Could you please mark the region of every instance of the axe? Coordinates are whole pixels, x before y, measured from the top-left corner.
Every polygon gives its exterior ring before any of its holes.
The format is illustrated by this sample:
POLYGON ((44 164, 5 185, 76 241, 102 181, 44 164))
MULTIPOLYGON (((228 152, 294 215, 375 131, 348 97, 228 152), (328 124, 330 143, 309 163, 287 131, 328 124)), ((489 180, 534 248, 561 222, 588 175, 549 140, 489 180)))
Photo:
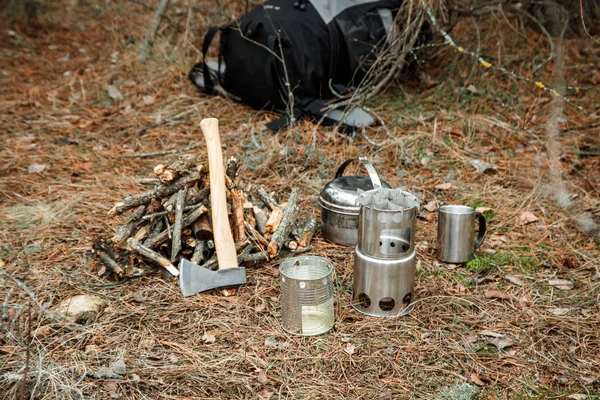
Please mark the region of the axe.
POLYGON ((208 156, 211 209, 214 241, 218 264, 218 270, 212 271, 182 258, 179 265, 179 283, 183 295, 188 296, 215 288, 232 287, 241 285, 246 283, 246 277, 245 268, 238 266, 237 254, 229 222, 227 211, 224 167, 218 127, 218 120, 214 118, 202 119, 200 125, 205 138, 208 156))

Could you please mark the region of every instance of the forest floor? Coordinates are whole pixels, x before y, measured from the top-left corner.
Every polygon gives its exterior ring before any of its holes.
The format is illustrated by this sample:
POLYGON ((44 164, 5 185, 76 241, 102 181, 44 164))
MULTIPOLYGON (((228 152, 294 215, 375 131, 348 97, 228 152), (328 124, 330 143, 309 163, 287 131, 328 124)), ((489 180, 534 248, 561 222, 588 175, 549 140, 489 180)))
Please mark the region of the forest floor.
MULTIPOLYGON (((317 130, 315 154, 310 153, 314 125, 308 122, 275 134, 264 128, 273 116, 224 99, 201 94, 188 81, 187 72, 199 58, 200 32, 242 10, 241 3, 217 9, 213 3, 173 1, 161 26, 152 58, 142 63, 135 59, 155 2, 48 1, 41 10, 37 29, 2 26, 0 33, 0 267, 5 272, 0 278, 0 398, 80 398, 183 399, 187 398, 518 399, 597 399, 600 386, 600 249, 597 224, 600 217, 600 138, 597 85, 600 80, 600 46, 590 38, 564 40, 564 78, 582 89, 568 91, 568 98, 587 109, 586 115, 567 104, 552 124, 556 104, 549 93, 487 69, 445 45, 423 56, 415 77, 396 83, 371 105, 390 127, 392 139, 374 128, 352 138, 323 127, 317 130), (416 307, 409 316, 387 319, 372 318, 355 312, 349 304, 353 270, 352 249, 330 244, 317 232, 310 253, 330 258, 336 269, 335 297, 336 327, 326 335, 305 338, 288 335, 282 330, 277 259, 248 269, 248 283, 228 298, 217 292, 182 298, 176 281, 157 274, 119 281, 98 276, 99 262, 88 255, 95 238, 112 236, 126 216, 107 216, 108 210, 121 198, 145 190, 138 180, 151 176, 154 165, 172 161, 177 155, 142 158, 130 155, 181 148, 204 141, 198 123, 205 117, 219 117, 225 157, 237 156, 242 180, 262 185, 284 201, 292 187, 299 187, 302 212, 319 216, 318 193, 345 159, 367 154, 384 180, 420 195, 423 207, 417 223, 416 307), (435 261, 436 205, 461 204, 484 208, 490 230, 475 262, 457 266, 435 261), (86 293, 100 295, 109 305, 85 325, 73 326, 48 319, 43 311, 72 296, 86 293), (92 376, 111 365, 120 373, 112 379, 92 376), (479 174, 471 164, 477 158, 496 167, 479 174), (107 84, 119 89, 122 99, 109 97, 107 84)), ((462 46, 479 50, 494 63, 529 77, 551 52, 547 37, 521 25, 515 18, 497 12, 479 18, 462 20, 451 32, 462 46)), ((554 61, 541 68, 541 79, 553 83, 554 61)), ((203 145, 195 151, 206 161, 203 145)))

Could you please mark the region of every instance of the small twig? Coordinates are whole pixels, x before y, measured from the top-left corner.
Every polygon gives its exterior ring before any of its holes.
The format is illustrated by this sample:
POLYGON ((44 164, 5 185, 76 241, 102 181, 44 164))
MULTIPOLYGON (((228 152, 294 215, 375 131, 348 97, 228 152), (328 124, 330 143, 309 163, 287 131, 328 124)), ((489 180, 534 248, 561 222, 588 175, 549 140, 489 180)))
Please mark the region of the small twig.
POLYGON ((268 246, 268 253, 271 258, 275 258, 278 254, 285 241, 289 239, 289 235, 292 229, 294 223, 297 217, 298 209, 298 188, 293 188, 283 213, 283 217, 276 230, 273 234, 270 242, 268 246))
POLYGON ((99 258, 107 268, 107 269, 115 274, 119 279, 124 275, 124 271, 120 265, 109 255, 105 252, 101 250, 96 250, 96 253, 99 258))
POLYGON ((178 276, 179 272, 170 261, 166 258, 155 252, 149 248, 144 246, 132 238, 128 238, 128 243, 132 250, 139 255, 152 261, 153 261, 165 269, 174 276, 178 276))
POLYGON ((154 42, 156 34, 163 16, 169 4, 169 0, 160 0, 159 5, 149 25, 145 42, 142 44, 138 58, 138 60, 143 61, 147 59, 154 42))
POLYGON ((146 209, 146 205, 141 205, 127 218, 124 224, 118 229, 116 233, 111 240, 115 245, 120 246, 125 243, 128 237, 130 237, 140 221, 143 216, 146 209))
MULTIPOLYGON (((207 212, 207 207, 201 206, 192 211, 188 214, 183 217, 182 228, 185 228, 190 225, 207 212)), ((169 235, 169 229, 163 231, 152 238, 147 240, 145 244, 148 248, 153 249, 157 247, 167 239, 169 235)))
MULTIPOLYGON (((154 218, 163 216, 171 214, 173 214, 173 211, 163 211, 155 213, 146 215, 141 218, 144 220, 149 220, 154 218)), ((188 211, 194 209, 203 205, 202 203, 198 203, 196 204, 190 205, 183 207, 183 212, 188 211)))
POLYGON ((73 328, 78 329, 82 329, 71 318, 58 314, 58 315, 45 308, 37 299, 36 295, 21 281, 15 277, 7 271, 0 267, 0 274, 5 277, 11 280, 22 290, 27 294, 36 305, 40 311, 53 320, 59 323, 64 323, 65 321, 72 325, 73 328))
POLYGON ((160 198, 172 195, 182 188, 195 182, 200 179, 200 175, 198 172, 194 172, 180 178, 171 184, 167 185, 161 185, 156 188, 143 193, 127 197, 119 202, 109 211, 109 215, 119 214, 131 208, 146 204, 155 198, 160 198))
POLYGON ((192 256, 190 260, 191 262, 196 264, 200 264, 201 261, 205 261, 205 253, 208 249, 208 241, 197 241, 197 243, 192 256))
POLYGON ((182 232, 183 212, 184 202, 187 192, 187 188, 183 188, 178 192, 177 197, 175 212, 175 220, 173 228, 173 235, 171 250, 171 262, 175 262, 178 254, 181 249, 181 238, 182 232))

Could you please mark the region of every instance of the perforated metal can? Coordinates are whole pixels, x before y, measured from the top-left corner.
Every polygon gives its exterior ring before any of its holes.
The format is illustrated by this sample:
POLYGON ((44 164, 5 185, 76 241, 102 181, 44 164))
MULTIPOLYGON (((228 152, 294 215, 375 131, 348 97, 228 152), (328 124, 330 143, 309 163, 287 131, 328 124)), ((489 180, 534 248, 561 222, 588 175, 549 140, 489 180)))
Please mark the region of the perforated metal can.
POLYGON ((361 313, 381 317, 393 317, 407 314, 414 308, 415 240, 416 217, 420 206, 416 197, 399 189, 380 189, 359 194, 358 200, 361 205, 359 221, 358 243, 355 249, 352 306, 361 313))
POLYGON ((304 336, 320 335, 327 332, 334 326, 333 266, 331 262, 324 258, 316 256, 302 256, 284 260, 280 266, 280 277, 282 320, 283 329, 289 333, 304 336))

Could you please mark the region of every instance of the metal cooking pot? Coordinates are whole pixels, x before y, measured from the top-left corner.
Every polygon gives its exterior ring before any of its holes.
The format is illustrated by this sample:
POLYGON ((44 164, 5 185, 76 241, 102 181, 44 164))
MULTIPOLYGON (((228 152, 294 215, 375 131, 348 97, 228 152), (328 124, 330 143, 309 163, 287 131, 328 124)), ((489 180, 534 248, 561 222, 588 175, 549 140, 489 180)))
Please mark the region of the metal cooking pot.
POLYGON ((390 187, 387 183, 381 182, 374 168, 365 156, 347 160, 338 168, 334 179, 327 184, 320 193, 319 201, 321 208, 321 229, 325 239, 336 244, 348 246, 356 245, 358 237, 359 212, 360 207, 357 203, 357 190, 369 191, 382 186, 386 188, 390 187), (368 172, 368 176, 342 176, 347 166, 354 161, 359 161, 368 172))

